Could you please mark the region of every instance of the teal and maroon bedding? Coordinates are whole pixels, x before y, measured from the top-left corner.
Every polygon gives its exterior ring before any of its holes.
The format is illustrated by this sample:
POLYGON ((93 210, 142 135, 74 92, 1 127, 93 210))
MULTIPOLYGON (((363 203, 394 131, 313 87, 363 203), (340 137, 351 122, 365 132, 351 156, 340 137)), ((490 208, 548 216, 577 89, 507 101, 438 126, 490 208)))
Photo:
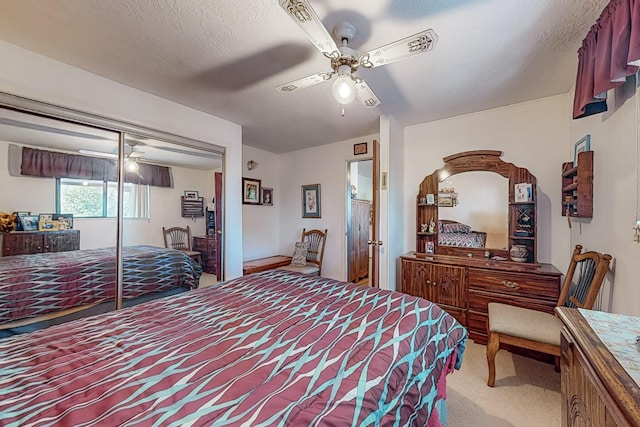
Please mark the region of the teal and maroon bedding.
MULTIPOLYGON (((74 307, 115 300, 116 266, 115 247, 73 251, 0 257, 0 324, 59 311, 74 307)), ((196 288, 202 271, 201 267, 182 251, 143 245, 123 247, 123 299, 130 299, 154 292, 163 292, 177 287, 196 288)))
POLYGON ((434 404, 443 395, 445 376, 461 363, 467 332, 454 318, 430 302, 400 293, 370 288, 324 278, 271 270, 124 309, 0 341, 0 425, 137 426, 260 426, 439 425, 434 404))

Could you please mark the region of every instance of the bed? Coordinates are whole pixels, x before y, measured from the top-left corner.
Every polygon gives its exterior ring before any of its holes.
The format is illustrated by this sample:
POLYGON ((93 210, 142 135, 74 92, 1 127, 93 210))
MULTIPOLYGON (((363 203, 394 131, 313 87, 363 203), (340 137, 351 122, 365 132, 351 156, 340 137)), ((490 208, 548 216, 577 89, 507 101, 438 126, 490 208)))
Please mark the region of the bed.
POLYGON ((0 341, 0 396, 0 424, 31 425, 214 426, 412 425, 439 425, 436 402, 444 398, 446 375, 461 365, 468 331, 435 304, 404 294, 280 270, 269 270, 167 298, 162 298, 132 307, 0 341))
POLYGON ((486 240, 487 236, 486 232, 473 231, 470 226, 453 220, 439 220, 438 245, 472 248, 484 248, 486 244, 486 240))
MULTIPOLYGON (((58 313, 67 313, 70 309, 91 307, 102 303, 114 301, 116 269, 115 247, 85 250, 0 257, 0 324, 3 329, 14 326, 14 322, 29 323, 40 319, 44 316, 53 317, 58 313)), ((123 300, 132 301, 151 295, 161 295, 166 292, 184 291, 196 288, 203 269, 182 251, 143 245, 123 247, 123 300)))

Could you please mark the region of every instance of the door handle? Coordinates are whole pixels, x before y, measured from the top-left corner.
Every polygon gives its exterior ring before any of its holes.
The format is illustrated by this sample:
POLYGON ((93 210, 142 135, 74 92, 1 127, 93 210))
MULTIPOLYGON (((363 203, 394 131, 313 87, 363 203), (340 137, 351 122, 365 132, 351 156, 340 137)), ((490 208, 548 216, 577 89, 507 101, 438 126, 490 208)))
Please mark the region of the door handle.
POLYGON ((370 245, 379 246, 383 245, 383 242, 380 240, 376 241, 372 240, 368 240, 368 244, 370 245))

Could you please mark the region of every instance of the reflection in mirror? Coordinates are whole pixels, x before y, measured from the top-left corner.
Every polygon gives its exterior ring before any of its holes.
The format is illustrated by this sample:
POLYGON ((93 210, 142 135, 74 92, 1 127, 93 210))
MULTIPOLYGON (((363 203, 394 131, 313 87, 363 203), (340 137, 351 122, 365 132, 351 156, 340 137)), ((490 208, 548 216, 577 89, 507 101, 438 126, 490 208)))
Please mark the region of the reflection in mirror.
POLYGON ((485 247, 489 249, 506 249, 508 245, 508 233, 509 225, 508 220, 509 180, 496 173, 483 171, 473 171, 456 174, 439 183, 438 208, 438 216, 440 223, 439 244, 444 246, 465 245, 469 247, 485 247))
POLYGON ((220 229, 221 217, 215 218, 223 194, 221 181, 223 154, 207 144, 178 137, 162 139, 157 132, 123 134, 124 152, 119 159, 120 132, 29 113, 11 108, 0 107, 0 175, 4 184, 0 199, 0 211, 4 212, 0 233, 0 295, 11 295, 21 291, 21 299, 0 297, 0 337, 22 333, 81 317, 115 309, 117 295, 121 295, 125 306, 215 283, 222 268, 220 229), (187 243, 199 256, 166 247, 162 227, 188 227, 192 237, 187 243), (117 266, 118 202, 122 201, 122 277, 121 292, 116 291, 117 266), (122 188, 118 183, 119 160, 130 169, 124 173, 122 188), (185 193, 196 198, 184 204, 185 193))

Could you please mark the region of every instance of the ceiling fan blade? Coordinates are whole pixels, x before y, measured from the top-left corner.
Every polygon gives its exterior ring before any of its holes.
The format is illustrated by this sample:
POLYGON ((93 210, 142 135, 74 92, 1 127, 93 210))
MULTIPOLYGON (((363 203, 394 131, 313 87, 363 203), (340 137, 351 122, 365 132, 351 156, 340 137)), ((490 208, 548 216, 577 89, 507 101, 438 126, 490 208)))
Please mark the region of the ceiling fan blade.
POLYGON ((126 157, 131 158, 137 158, 141 157, 144 153, 145 152, 135 151, 133 152, 132 152, 126 157))
POLYGON ((331 79, 334 73, 327 73, 321 72, 302 78, 298 79, 277 87, 278 91, 286 93, 291 92, 297 89, 301 89, 306 88, 325 81, 331 79))
POLYGON ((367 68, 371 68, 384 65, 404 59, 433 49, 438 41, 438 35, 431 29, 429 29, 369 51, 363 53, 360 58, 360 66, 367 68))
POLYGON ((105 152, 90 150, 81 149, 77 151, 80 153, 98 157, 100 157, 116 159, 118 158, 118 154, 114 153, 105 152))
POLYGON ((382 104, 375 94, 367 84, 364 80, 356 83, 356 95, 365 108, 374 108, 382 104))
POLYGON ((328 57, 334 52, 338 52, 338 48, 335 42, 308 1, 304 0, 280 0, 279 4, 285 11, 300 27, 318 50, 328 57))

